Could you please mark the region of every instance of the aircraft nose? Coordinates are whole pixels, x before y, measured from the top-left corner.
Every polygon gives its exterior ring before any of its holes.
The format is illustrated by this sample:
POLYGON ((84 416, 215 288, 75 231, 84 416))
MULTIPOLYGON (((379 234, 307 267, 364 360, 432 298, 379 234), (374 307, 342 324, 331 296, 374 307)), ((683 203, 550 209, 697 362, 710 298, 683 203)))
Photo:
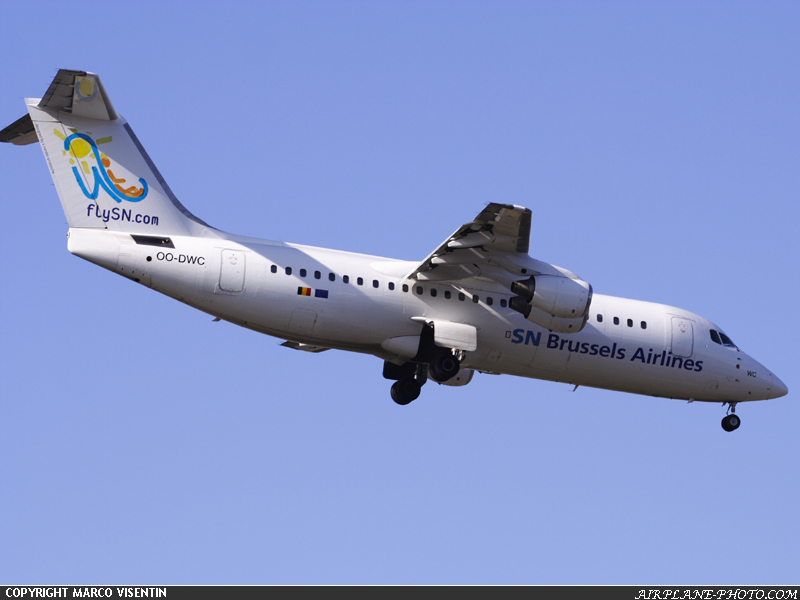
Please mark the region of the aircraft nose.
POLYGON ((773 374, 772 377, 773 381, 772 385, 772 389, 770 399, 778 398, 784 396, 788 394, 788 388, 778 377, 773 374))

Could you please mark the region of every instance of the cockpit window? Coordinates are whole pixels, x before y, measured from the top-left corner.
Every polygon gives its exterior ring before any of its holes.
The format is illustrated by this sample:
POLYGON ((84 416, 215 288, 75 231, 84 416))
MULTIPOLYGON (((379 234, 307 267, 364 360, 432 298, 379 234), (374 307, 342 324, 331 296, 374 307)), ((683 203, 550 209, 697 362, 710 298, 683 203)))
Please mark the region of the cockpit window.
POLYGON ((730 338, 723 333, 720 332, 720 336, 722 341, 723 346, 728 347, 736 347, 735 345, 730 338))
POLYGON ((721 342, 718 334, 717 331, 712 329, 711 331, 710 329, 710 336, 713 342, 717 344, 721 344, 721 342))

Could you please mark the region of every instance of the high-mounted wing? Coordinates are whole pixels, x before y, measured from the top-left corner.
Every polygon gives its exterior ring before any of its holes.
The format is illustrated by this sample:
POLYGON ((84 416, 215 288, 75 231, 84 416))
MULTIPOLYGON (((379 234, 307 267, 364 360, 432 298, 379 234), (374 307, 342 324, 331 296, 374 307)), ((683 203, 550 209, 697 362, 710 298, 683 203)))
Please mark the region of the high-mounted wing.
POLYGON ((519 253, 527 257, 531 226, 531 211, 521 206, 491 203, 473 221, 463 225, 457 230, 412 271, 405 278, 423 281, 455 281, 480 275, 481 270, 477 265, 490 263, 497 253, 519 253))
MULTIPOLYGON (((529 209, 515 205, 490 203, 473 221, 462 226, 404 278, 409 280, 446 282, 467 287, 475 286, 480 281, 498 285, 516 295, 509 300, 508 306, 533 322, 552 331, 575 333, 585 327, 592 296, 592 287, 571 272, 528 256, 532 214, 529 209)), ((486 289, 483 283, 478 287, 486 289)))

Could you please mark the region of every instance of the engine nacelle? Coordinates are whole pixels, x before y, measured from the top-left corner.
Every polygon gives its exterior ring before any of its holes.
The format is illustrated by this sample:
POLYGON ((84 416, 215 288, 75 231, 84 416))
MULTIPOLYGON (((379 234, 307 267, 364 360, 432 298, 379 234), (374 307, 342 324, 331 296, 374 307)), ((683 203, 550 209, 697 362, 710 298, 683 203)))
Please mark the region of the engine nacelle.
MULTIPOLYGON (((592 296, 592 286, 585 281, 550 275, 535 275, 526 280, 514 282, 511 287, 511 291, 533 307, 553 316, 572 320, 583 318, 588 312, 592 296)), ((518 312, 523 312, 517 308, 518 312)))
POLYGON ((428 374, 428 379, 442 385, 458 387, 466 385, 471 381, 474 375, 474 369, 461 369, 457 374, 450 379, 444 382, 438 382, 429 375, 428 374))
POLYGON ((580 332, 586 324, 589 317, 588 311, 583 317, 570 319, 568 318, 557 317, 543 311, 533 306, 528 305, 530 310, 526 316, 526 319, 542 327, 554 332, 568 334, 580 332))
POLYGON ((554 316, 539 309, 527 303, 523 297, 519 296, 515 296, 509 300, 509 307, 520 313, 528 320, 538 325, 551 331, 562 333, 577 333, 583 329, 589 317, 588 310, 583 317, 575 319, 570 319, 554 316))

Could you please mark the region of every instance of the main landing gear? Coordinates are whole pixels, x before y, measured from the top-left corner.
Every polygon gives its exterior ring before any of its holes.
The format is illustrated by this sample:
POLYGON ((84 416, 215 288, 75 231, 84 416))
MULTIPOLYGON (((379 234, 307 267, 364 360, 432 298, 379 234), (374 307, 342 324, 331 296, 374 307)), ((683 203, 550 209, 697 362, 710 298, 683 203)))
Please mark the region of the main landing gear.
POLYGON ((728 404, 729 406, 728 411, 723 419, 721 423, 722 427, 727 433, 735 430, 740 426, 741 422, 740 418, 735 413, 736 402, 727 402, 722 405, 728 404))
POLYGON ((428 375, 436 381, 442 383, 448 381, 459 373, 461 362, 460 352, 443 351, 434 357, 429 364, 409 362, 399 366, 388 362, 384 362, 383 376, 388 379, 395 379, 396 381, 391 387, 391 397, 398 405, 406 405, 418 398, 422 387, 427 381, 428 375))
POLYGON ((458 357, 451 353, 441 353, 430 364, 429 372, 432 378, 438 382, 445 382, 457 375, 460 369, 460 361, 458 357))
POLYGON ((399 405, 406 405, 419 397, 421 390, 421 384, 414 378, 403 378, 394 383, 391 387, 390 391, 392 399, 399 405))

